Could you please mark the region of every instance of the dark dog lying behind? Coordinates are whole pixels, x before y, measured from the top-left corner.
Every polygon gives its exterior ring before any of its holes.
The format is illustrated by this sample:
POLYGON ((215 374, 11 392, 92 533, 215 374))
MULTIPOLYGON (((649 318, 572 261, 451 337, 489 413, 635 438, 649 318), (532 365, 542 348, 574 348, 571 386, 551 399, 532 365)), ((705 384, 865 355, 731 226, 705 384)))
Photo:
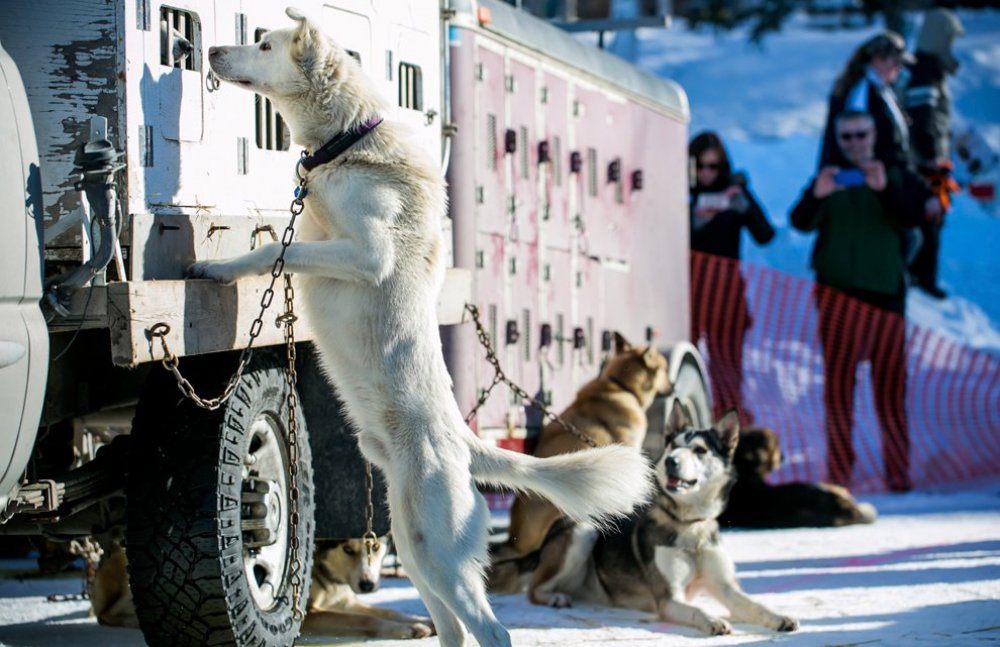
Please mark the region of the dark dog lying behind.
POLYGON ((856 502, 845 488, 831 484, 797 482, 774 485, 768 483, 765 478, 780 465, 782 458, 778 440, 774 432, 765 428, 742 429, 734 460, 738 477, 730 495, 727 507, 718 520, 722 528, 735 527, 758 528, 829 527, 873 522, 878 514, 872 504, 856 502))

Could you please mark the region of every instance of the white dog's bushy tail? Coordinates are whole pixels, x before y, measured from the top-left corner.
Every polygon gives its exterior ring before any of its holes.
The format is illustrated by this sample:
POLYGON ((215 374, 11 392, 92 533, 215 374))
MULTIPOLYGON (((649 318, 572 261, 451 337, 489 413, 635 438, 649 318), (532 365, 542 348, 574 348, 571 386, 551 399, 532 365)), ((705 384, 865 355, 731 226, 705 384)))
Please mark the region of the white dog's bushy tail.
POLYGON ((621 445, 612 445, 544 458, 539 458, 491 446, 474 436, 470 436, 471 474, 477 482, 523 491, 530 491, 546 498, 567 515, 576 520, 589 520, 600 525, 607 523, 610 518, 629 514, 637 505, 648 501, 651 493, 652 469, 639 450, 621 445))

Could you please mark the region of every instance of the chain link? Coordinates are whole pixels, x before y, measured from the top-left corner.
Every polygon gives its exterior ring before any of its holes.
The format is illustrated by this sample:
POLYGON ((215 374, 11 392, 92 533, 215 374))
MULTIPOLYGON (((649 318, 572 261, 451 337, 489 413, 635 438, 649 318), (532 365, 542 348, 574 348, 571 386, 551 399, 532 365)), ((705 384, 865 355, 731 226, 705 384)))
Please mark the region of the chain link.
POLYGON ((496 353, 492 346, 489 334, 485 329, 480 319, 478 308, 473 304, 466 303, 465 308, 470 314, 476 329, 477 336, 486 353, 486 359, 492 366, 495 373, 491 383, 488 387, 482 390, 477 402, 465 419, 466 424, 471 423, 480 408, 484 405, 495 386, 501 382, 505 384, 523 400, 529 402, 546 416, 552 419, 569 431, 579 440, 590 447, 594 448, 598 446, 594 440, 580 431, 571 423, 565 420, 508 378, 503 371, 496 353))

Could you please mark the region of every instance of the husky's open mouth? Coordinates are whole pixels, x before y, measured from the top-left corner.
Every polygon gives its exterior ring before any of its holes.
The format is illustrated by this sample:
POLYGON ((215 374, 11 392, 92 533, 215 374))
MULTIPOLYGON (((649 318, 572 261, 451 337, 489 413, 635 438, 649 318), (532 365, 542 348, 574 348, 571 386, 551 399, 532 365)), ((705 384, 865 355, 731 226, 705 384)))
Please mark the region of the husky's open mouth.
POLYGON ((687 480, 668 474, 666 478, 665 488, 669 491, 675 492, 689 489, 698 483, 698 479, 687 480))

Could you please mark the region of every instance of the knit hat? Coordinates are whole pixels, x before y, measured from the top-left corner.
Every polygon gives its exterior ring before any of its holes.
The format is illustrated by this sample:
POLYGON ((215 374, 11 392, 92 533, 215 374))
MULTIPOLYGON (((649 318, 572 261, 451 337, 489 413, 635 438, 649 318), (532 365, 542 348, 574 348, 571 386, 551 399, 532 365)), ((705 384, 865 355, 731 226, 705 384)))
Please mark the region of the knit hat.
POLYGON ((888 56, 898 56, 903 63, 912 63, 916 60, 911 53, 907 51, 905 41, 901 35, 893 31, 887 30, 871 38, 862 45, 862 51, 866 54, 869 59, 875 56, 887 57, 888 56))
POLYGON ((950 71, 957 69, 958 63, 952 54, 951 48, 954 37, 965 34, 964 29, 959 19, 953 12, 943 8, 936 8, 926 12, 916 42, 916 51, 921 52, 939 57, 946 68, 950 71))

